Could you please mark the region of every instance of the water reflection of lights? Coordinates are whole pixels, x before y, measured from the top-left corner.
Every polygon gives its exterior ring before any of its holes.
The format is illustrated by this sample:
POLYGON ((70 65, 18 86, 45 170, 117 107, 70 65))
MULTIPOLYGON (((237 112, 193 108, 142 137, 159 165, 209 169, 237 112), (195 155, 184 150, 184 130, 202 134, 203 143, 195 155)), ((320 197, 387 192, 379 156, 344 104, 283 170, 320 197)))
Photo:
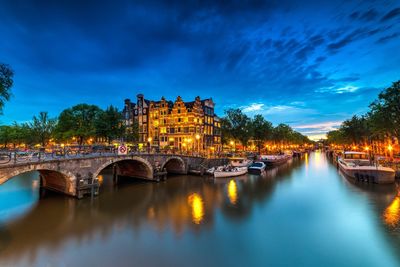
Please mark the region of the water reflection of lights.
POLYGON ((228 185, 228 196, 231 203, 231 204, 235 205, 237 202, 238 197, 237 190, 237 185, 235 180, 230 180, 229 184, 228 185))
POLYGON ((383 218, 386 224, 390 226, 394 226, 398 224, 400 220, 400 196, 396 196, 396 197, 391 203, 385 210, 383 216, 383 218))
POLYGON ((32 189, 34 190, 39 188, 40 187, 40 183, 39 180, 33 180, 32 183, 32 189))
POLYGON ((320 164, 322 159, 321 158, 321 153, 318 151, 317 150, 314 154, 314 159, 316 164, 318 165, 320 164))
POLYGON ((194 193, 188 196, 188 202, 191 208, 192 212, 192 221, 196 224, 200 224, 204 217, 204 203, 202 197, 198 194, 196 193, 194 193))
POLYGON ((309 159, 309 154, 307 153, 305 153, 305 167, 306 173, 308 171, 309 159))
POLYGON ((99 184, 102 185, 103 181, 104 180, 103 175, 99 175, 97 176, 99 184))

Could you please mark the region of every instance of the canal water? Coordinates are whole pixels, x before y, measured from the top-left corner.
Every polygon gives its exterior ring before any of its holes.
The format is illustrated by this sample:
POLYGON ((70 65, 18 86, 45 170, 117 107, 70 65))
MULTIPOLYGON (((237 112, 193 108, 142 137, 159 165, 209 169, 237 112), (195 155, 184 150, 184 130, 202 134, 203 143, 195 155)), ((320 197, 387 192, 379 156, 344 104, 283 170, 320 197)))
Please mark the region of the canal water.
POLYGON ((395 185, 370 185, 353 183, 343 176, 326 158, 322 152, 316 152, 301 160, 296 160, 269 171, 262 177, 250 175, 236 178, 215 180, 211 178, 192 176, 177 176, 160 183, 152 183, 123 178, 118 186, 113 185, 111 174, 107 171, 101 174, 102 187, 100 196, 92 199, 77 200, 52 193, 46 193, 39 198, 39 185, 37 173, 30 173, 16 177, 0 187, 0 266, 179 266, 400 266, 400 196, 395 185))

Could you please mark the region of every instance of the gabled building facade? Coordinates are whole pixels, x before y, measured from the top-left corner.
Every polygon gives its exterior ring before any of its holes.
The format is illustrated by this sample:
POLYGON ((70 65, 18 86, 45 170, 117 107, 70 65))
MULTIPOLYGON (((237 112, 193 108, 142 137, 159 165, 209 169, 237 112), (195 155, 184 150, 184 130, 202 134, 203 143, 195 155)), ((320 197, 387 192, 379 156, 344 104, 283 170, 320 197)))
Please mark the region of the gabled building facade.
POLYGON ((182 151, 205 152, 218 152, 222 150, 221 139, 221 133, 219 119, 214 112, 214 108, 215 104, 211 98, 202 100, 198 96, 192 102, 185 102, 179 95, 174 102, 168 101, 163 97, 158 101, 146 100, 142 94, 138 94, 136 104, 132 103, 129 99, 125 99, 125 105, 123 111, 128 134, 134 123, 137 123, 139 131, 139 145, 157 147, 161 149, 169 149, 182 151))

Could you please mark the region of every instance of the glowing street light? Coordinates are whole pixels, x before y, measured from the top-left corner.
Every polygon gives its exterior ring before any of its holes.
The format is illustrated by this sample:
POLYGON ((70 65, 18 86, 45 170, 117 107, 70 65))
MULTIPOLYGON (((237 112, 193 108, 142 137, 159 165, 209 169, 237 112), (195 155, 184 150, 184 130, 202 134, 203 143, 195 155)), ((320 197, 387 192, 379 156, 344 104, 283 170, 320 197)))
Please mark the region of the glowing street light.
POLYGON ((393 147, 390 145, 388 145, 388 150, 391 151, 393 150, 393 147))

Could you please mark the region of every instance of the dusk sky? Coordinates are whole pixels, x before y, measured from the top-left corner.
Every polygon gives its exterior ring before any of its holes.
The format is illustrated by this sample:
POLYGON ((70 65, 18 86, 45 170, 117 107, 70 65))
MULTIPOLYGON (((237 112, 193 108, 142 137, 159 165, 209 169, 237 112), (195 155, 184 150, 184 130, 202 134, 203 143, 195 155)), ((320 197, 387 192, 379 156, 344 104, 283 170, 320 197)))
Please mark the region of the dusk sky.
POLYGON ((4 106, 4 113, 0 118, 2 124, 27 121, 41 111, 48 111, 54 118, 64 109, 80 103, 96 104, 103 108, 111 104, 122 110, 124 98, 135 99, 139 92, 149 99, 159 100, 163 96, 173 101, 179 95, 186 101, 192 101, 198 94, 202 98, 212 97, 216 104, 217 114, 221 116, 226 108, 239 107, 250 116, 259 113, 275 124, 286 123, 305 134, 316 137, 336 127, 345 119, 367 111, 369 103, 375 99, 381 90, 400 78, 400 1, 390 1, 220 1, 138 1, 134 2, 114 1, 18 1, 0 1, 0 62, 10 64, 15 72, 13 98, 4 106))

